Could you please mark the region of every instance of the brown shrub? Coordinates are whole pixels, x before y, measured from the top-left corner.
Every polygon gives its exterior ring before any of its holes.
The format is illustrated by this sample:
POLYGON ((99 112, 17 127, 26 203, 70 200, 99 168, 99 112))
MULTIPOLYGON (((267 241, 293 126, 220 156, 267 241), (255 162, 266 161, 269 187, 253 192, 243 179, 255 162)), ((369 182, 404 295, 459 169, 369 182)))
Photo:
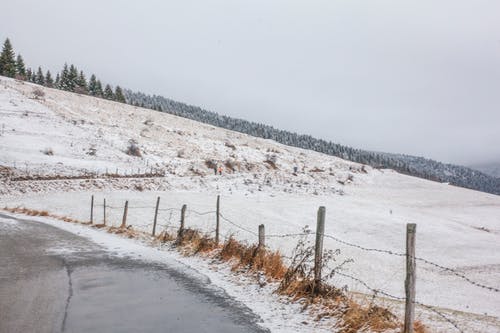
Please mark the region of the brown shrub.
POLYGON ((388 309, 371 304, 367 306, 363 306, 352 300, 349 300, 346 305, 342 314, 342 320, 340 332, 345 333, 354 333, 358 332, 363 328, 369 328, 376 332, 381 332, 390 329, 394 329, 400 326, 400 324, 395 315, 391 313, 388 309))
POLYGON ((217 163, 213 160, 211 159, 207 159, 206 161, 205 159, 205 164, 207 167, 208 168, 213 170, 213 169, 217 167, 217 163))
POLYGON ((45 95, 45 94, 43 90, 39 88, 34 88, 32 92, 33 95, 35 99, 43 98, 45 95))
POLYGON ((129 142, 129 144, 126 151, 126 154, 137 157, 142 157, 142 154, 137 142, 136 140, 130 139, 129 142))
POLYGON ((256 271, 263 272, 268 278, 275 279, 282 279, 286 271, 286 268, 283 262, 282 257, 279 251, 272 252, 254 245, 248 245, 240 243, 231 236, 224 244, 218 256, 222 261, 234 261, 233 270, 242 269, 246 269, 250 271, 256 271))
POLYGON ((226 169, 231 171, 232 172, 236 171, 235 170, 235 162, 231 160, 226 160, 224 164, 224 165, 226 168, 226 169))

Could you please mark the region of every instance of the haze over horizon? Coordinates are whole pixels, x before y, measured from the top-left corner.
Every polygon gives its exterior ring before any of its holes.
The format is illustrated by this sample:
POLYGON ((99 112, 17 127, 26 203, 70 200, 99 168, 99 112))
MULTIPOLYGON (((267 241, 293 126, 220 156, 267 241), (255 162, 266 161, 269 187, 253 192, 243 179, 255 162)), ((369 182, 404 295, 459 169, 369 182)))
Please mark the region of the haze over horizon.
POLYGON ((74 64, 88 75, 94 73, 104 82, 192 104, 218 113, 263 123, 361 149, 418 155, 445 162, 470 165, 500 161, 500 28, 500 3, 485 0, 400 3, 394 0, 372 2, 352 1, 210 1, 149 1, 126 3, 116 0, 101 2, 94 0, 82 2, 21 0, 2 4, 0 15, 0 39, 10 38, 16 51, 22 54, 28 66, 60 71, 65 62, 74 64))

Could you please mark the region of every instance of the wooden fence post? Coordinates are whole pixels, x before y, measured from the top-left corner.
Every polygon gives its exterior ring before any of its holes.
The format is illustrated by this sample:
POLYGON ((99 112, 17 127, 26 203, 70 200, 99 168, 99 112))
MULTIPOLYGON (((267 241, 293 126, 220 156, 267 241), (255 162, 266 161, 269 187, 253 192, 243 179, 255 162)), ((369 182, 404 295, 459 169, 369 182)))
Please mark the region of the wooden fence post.
POLYGON ((260 248, 264 248, 265 246, 265 229, 264 224, 260 224, 258 228, 258 247, 260 248))
POLYGON ((415 246, 416 224, 412 223, 407 224, 406 247, 406 270, 405 289, 406 295, 405 310, 404 333, 413 333, 414 331, 415 300, 416 266, 415 251, 415 246))
POLYGON ((126 227, 126 223, 128 210, 128 199, 125 203, 124 210, 123 214, 122 223, 120 227, 120 228, 124 228, 126 227))
POLYGON ((178 238, 182 237, 184 231, 185 221, 185 214, 187 207, 188 206, 184 204, 182 207, 181 211, 181 215, 180 226, 178 233, 178 238))
POLYGON ((315 249, 314 272, 314 281, 313 294, 319 292, 321 284, 322 257, 323 251, 323 242, 325 218, 325 206, 320 206, 318 210, 317 217, 316 237, 315 244, 315 249))
POLYGON ((90 223, 93 224, 93 218, 94 202, 94 195, 92 195, 91 198, 91 202, 90 217, 90 223))
POLYGON ((159 210, 160 197, 158 195, 157 199, 155 211, 153 227, 152 234, 152 236, 155 236, 155 233, 157 221, 158 210, 159 210))
POLYGON ((106 225, 106 200, 104 197, 103 204, 103 224, 106 225))
POLYGON ((217 195, 216 210, 216 224, 215 239, 216 247, 219 243, 219 234, 220 216, 220 195, 217 195))

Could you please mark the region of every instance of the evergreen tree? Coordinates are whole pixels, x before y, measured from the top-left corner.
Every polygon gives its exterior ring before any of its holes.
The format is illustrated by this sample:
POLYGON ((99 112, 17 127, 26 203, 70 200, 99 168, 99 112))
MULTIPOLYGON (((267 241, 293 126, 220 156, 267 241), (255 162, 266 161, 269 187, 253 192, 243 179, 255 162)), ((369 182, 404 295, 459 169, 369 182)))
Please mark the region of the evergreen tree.
POLYGON ((24 62, 22 57, 21 54, 19 54, 17 55, 16 64, 16 71, 20 78, 24 80, 26 79, 26 71, 24 62))
POLYGON ((97 80, 96 85, 96 94, 95 96, 99 97, 103 97, 104 93, 103 92, 102 85, 100 80, 97 80))
POLYGON ((78 86, 78 71, 76 67, 72 64, 69 68, 68 77, 67 81, 68 91, 70 91, 74 92, 75 90, 78 86))
POLYGON ((122 103, 126 103, 126 100, 123 94, 122 90, 120 86, 116 86, 115 91, 115 100, 122 103))
POLYGON ((14 77, 16 74, 16 69, 15 54, 9 39, 7 38, 4 43, 2 52, 0 56, 0 74, 9 77, 14 77))
POLYGON ((108 84, 106 84, 104 91, 104 98, 111 100, 114 100, 115 98, 113 91, 110 85, 108 84))
POLYGON ((51 74, 49 70, 47 70, 45 78, 45 84, 46 86, 51 88, 54 87, 54 82, 51 74))
POLYGON ((67 63, 65 63, 62 71, 61 72, 59 84, 59 89, 64 90, 69 90, 69 81, 68 83, 69 77, 69 71, 67 63))
POLYGON ((76 81, 76 91, 80 93, 87 94, 88 92, 88 88, 86 79, 84 74, 81 70, 76 81))
POLYGON ((29 67, 26 71, 26 73, 25 80, 30 81, 31 81, 32 73, 31 67, 30 69, 29 67))
POLYGON ((35 83, 39 84, 40 85, 44 85, 45 83, 45 78, 43 73, 41 67, 38 67, 38 68, 35 79, 35 83))
POLYGON ((57 72, 56 77, 54 84, 54 87, 58 89, 60 89, 60 74, 58 73, 57 72))
POLYGON ((95 75, 93 74, 92 74, 89 81, 88 87, 88 91, 90 95, 95 96, 97 95, 97 80, 95 75))

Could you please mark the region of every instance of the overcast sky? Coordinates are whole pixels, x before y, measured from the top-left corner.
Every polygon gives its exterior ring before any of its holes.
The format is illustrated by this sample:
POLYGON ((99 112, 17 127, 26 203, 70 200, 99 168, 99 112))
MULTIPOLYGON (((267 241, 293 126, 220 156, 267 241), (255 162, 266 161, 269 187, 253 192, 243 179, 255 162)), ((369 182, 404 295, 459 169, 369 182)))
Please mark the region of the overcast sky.
POLYGON ((64 62, 73 63, 88 74, 96 73, 103 81, 152 94, 158 94, 224 114, 243 118, 365 149, 418 155, 453 163, 468 164, 500 160, 500 0, 429 0, 407 1, 396 0, 294 1, 290 0, 164 1, 87 0, 83 1, 53 0, 2 0, 0 8, 0 39, 10 37, 16 51, 20 52, 29 66, 59 71, 64 62))

